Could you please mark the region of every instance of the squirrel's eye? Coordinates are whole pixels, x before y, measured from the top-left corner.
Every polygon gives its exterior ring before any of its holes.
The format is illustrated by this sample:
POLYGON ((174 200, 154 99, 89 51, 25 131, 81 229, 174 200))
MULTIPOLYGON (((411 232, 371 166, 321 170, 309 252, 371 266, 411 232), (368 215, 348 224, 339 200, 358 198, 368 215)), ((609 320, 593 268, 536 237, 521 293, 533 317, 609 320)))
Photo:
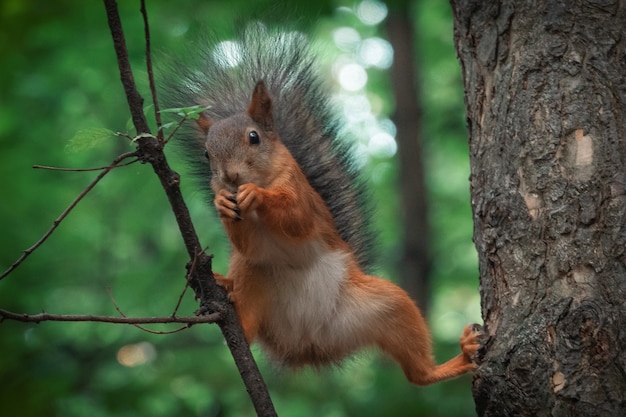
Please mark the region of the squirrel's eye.
POLYGON ((250 131, 248 135, 249 139, 249 143, 252 145, 256 145, 259 144, 260 140, 260 138, 257 132, 253 130, 254 131, 250 131))
POLYGON ((209 156, 209 154, 207 150, 205 150, 204 155, 206 159, 210 159, 209 156))

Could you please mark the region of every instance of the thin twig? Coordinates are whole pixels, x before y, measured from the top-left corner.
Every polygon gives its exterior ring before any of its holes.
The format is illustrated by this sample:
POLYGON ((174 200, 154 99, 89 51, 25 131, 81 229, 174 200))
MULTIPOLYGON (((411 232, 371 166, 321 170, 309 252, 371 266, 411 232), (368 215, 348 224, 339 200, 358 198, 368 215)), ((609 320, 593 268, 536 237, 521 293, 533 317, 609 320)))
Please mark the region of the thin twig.
POLYGON ((144 31, 146 43, 146 63, 152 99, 154 107, 155 118, 157 126, 157 137, 159 141, 163 142, 164 138, 164 135, 161 128, 162 127, 162 123, 154 77, 151 56, 151 44, 147 9, 145 5, 145 0, 141 0, 141 8, 140 8, 144 23, 144 31))
POLYGON ((122 161, 128 158, 137 156, 137 152, 128 152, 120 155, 93 180, 60 215, 53 223, 50 229, 32 246, 24 251, 22 255, 5 271, 0 276, 0 281, 7 276, 15 269, 31 254, 40 246, 42 245, 80 201, 93 189, 98 182, 122 161))
POLYGON ((31 322, 38 323, 46 321, 77 322, 99 322, 134 325, 141 324, 157 324, 180 323, 189 324, 214 323, 220 319, 220 313, 213 313, 201 316, 187 317, 121 317, 90 315, 67 315, 46 313, 30 314, 22 314, 0 309, 0 320, 13 320, 23 322, 31 322))
MULTIPOLYGON (((197 255, 193 257, 191 264, 185 277, 186 281, 184 288, 179 297, 178 301, 172 314, 172 316, 175 316, 182 302, 182 300, 188 288, 189 288, 192 275, 196 272, 196 268, 198 257, 197 255)), ((206 248, 201 252, 201 253, 205 253, 206 248)))
MULTIPOLYGON (((100 171, 111 168, 109 166, 89 168, 69 168, 55 167, 39 165, 33 165, 33 169, 39 169, 56 171, 71 172, 85 172, 100 171)), ((122 164, 117 164, 114 168, 124 167, 130 165, 139 161, 139 159, 136 159, 129 162, 122 164)))
MULTIPOLYGON (((134 324, 134 328, 135 327, 147 333, 158 335, 167 335, 177 333, 185 330, 190 328, 193 324, 186 324, 186 325, 170 331, 157 331, 149 329, 148 328, 138 324, 134 324)), ((213 323, 215 322, 210 322, 213 323)))
POLYGON ((135 86, 134 77, 131 68, 127 48, 119 15, 117 4, 116 0, 103 0, 107 14, 107 18, 113 41, 119 68, 121 81, 130 107, 133 124, 138 134, 143 133, 148 133, 150 130, 147 121, 143 112, 143 98, 139 93, 135 86))
POLYGON ((173 312, 171 316, 175 317, 182 302, 183 298, 186 293, 186 292, 189 287, 189 279, 187 279, 185 283, 185 285, 179 297, 173 312))
MULTIPOLYGON (((168 143, 178 130, 188 118, 186 114, 176 125, 174 129, 172 131, 164 141, 164 143, 168 143)), ((163 134, 162 132, 159 133, 163 134)))
MULTIPOLYGON (((131 324, 140 330, 148 333, 162 335, 167 334, 171 334, 179 332, 188 328, 192 325, 188 324, 184 326, 170 331, 154 331, 136 323, 131 324)), ((111 289, 107 287, 107 291, 114 307, 123 318, 128 318, 125 314, 121 309, 115 300, 112 293, 111 289)), ((175 315, 170 316, 175 318, 175 315)))

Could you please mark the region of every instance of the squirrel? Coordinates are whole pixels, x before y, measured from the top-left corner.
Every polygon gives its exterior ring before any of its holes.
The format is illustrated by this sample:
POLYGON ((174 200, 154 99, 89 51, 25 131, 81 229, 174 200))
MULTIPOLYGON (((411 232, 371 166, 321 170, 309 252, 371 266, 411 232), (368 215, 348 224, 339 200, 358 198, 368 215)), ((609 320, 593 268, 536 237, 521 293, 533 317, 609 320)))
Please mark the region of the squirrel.
POLYGON ((200 62, 195 68, 179 64, 168 90, 176 105, 196 104, 205 107, 181 146, 203 181, 207 180, 214 194, 214 205, 232 245, 228 275, 215 274, 216 279, 229 293, 249 343, 259 342, 270 359, 293 368, 335 364, 361 348, 376 347, 397 361, 412 384, 425 385, 455 377, 475 369, 472 357, 479 346, 480 330, 478 325, 466 325, 460 338, 462 353, 441 365, 436 365, 433 358, 430 331, 419 309, 404 290, 390 281, 368 274, 373 237, 365 190, 348 147, 339 135, 341 123, 332 107, 330 97, 314 67, 316 57, 304 35, 297 32, 273 32, 260 24, 243 29, 229 52, 219 48, 195 53, 200 62))

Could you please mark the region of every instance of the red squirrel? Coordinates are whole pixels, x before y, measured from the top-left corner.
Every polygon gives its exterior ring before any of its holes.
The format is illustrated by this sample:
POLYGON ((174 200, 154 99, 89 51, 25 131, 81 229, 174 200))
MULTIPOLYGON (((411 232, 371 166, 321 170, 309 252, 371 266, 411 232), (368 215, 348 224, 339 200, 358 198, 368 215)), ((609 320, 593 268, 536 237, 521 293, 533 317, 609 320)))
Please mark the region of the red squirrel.
POLYGON ((398 362, 410 383, 425 385, 455 377, 475 369, 472 357, 479 346, 479 329, 471 325, 466 326, 460 338, 462 353, 439 366, 433 361, 430 331, 418 307, 400 287, 389 281, 366 273, 363 267, 367 244, 362 243, 366 223, 361 190, 343 146, 337 140, 339 130, 326 93, 311 67, 312 59, 300 35, 270 34, 264 30, 254 29, 243 34, 239 44, 242 62, 229 69, 220 56, 203 56, 207 71, 178 74, 184 79, 177 91, 185 90, 182 98, 208 107, 196 122, 200 134, 190 154, 207 156, 210 169, 210 186, 215 195, 214 203, 232 246, 228 275, 214 274, 219 283, 226 288, 239 316, 248 342, 259 342, 270 358, 291 367, 330 365, 365 347, 377 347, 398 362))

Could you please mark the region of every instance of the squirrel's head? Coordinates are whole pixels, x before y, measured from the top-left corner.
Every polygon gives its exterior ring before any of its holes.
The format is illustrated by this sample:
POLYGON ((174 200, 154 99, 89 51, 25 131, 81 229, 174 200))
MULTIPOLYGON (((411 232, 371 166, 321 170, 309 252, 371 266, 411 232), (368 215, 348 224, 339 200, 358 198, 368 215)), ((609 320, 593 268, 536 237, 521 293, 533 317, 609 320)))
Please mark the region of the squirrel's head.
POLYGON ((252 183, 261 187, 268 187, 277 176, 277 165, 286 148, 282 144, 275 131, 272 113, 272 101, 264 83, 259 80, 254 89, 251 101, 246 112, 239 113, 218 121, 209 118, 203 113, 197 121, 198 126, 206 136, 206 156, 209 160, 212 173, 211 185, 215 193, 224 188, 233 193, 237 191, 238 186, 247 183, 252 183))

